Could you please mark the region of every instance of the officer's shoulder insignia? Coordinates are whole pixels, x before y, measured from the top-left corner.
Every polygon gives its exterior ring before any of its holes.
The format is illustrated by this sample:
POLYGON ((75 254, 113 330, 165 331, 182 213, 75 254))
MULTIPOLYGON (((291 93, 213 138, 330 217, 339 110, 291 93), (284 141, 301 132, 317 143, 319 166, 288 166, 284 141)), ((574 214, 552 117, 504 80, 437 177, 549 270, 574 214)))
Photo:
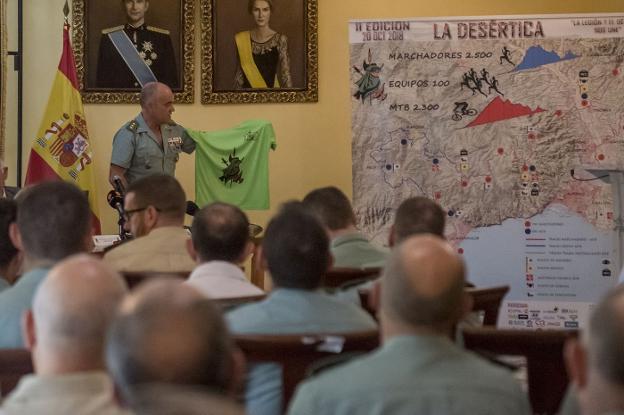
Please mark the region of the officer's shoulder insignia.
POLYGON ((166 29, 154 27, 152 26, 147 26, 148 31, 152 31, 168 35, 170 34, 170 31, 166 29))
POLYGON ((135 120, 130 121, 126 127, 126 129, 134 133, 137 131, 138 127, 139 126, 137 121, 135 120))
POLYGON ((124 28, 124 26, 122 25, 113 27, 110 28, 106 28, 102 30, 102 34, 106 34, 120 30, 124 28))

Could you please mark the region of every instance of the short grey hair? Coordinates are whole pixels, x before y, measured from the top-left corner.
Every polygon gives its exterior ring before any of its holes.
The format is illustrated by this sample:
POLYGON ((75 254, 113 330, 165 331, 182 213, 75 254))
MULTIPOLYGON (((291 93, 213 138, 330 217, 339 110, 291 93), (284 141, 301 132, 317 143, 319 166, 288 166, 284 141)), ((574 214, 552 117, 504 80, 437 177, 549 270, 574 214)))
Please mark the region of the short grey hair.
POLYGON ((624 286, 620 285, 607 293, 597 306, 590 319, 589 334, 586 338, 589 348, 590 365, 595 368, 605 379, 619 385, 624 385, 624 360, 621 355, 624 348, 624 286))

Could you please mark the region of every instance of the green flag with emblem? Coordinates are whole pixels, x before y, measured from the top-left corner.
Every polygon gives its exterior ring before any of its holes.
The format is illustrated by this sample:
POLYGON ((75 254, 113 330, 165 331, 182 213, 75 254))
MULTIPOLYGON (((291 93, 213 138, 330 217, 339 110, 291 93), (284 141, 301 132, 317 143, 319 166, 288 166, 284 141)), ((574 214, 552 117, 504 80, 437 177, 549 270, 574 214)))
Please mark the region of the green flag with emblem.
POLYGON ((217 201, 230 203, 244 209, 252 210, 269 209, 268 150, 276 148, 275 134, 271 123, 265 120, 248 120, 231 129, 210 132, 187 130, 188 134, 196 141, 195 172, 196 203, 201 206, 217 201))

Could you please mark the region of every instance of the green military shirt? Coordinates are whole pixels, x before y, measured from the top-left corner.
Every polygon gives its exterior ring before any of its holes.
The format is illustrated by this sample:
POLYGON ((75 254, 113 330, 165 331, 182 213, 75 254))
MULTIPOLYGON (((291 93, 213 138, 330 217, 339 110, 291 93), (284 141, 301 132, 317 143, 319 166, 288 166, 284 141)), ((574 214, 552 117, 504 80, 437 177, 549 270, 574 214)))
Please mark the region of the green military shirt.
POLYGON ((182 126, 178 125, 160 125, 163 142, 162 148, 140 113, 136 118, 124 125, 114 136, 111 159, 111 163, 126 169, 125 177, 128 183, 153 174, 162 173, 174 176, 176 163, 178 161, 180 151, 191 153, 195 148, 195 143, 182 126))
POLYGON ((467 414, 490 415, 531 415, 528 398, 510 372, 454 345, 450 340, 440 336, 413 335, 393 337, 385 340, 383 346, 371 354, 335 368, 324 371, 300 385, 288 411, 288 415, 312 415, 321 414, 344 415, 399 415, 426 414, 463 415, 467 414))
POLYGON ((379 249, 370 243, 363 235, 358 232, 344 235, 335 238, 331 241, 330 250, 334 258, 333 267, 361 268, 376 267, 382 267, 385 263, 387 252, 379 249))

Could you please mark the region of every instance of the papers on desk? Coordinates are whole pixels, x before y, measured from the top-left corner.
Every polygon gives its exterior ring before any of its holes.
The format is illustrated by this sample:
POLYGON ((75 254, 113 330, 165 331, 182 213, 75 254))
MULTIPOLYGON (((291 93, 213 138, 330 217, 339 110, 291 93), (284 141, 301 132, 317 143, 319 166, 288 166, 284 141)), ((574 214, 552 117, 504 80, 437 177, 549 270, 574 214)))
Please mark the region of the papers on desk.
POLYGON ((92 252, 96 253, 99 252, 103 252, 107 248, 120 241, 119 235, 97 235, 93 236, 93 240, 94 246, 92 252))

